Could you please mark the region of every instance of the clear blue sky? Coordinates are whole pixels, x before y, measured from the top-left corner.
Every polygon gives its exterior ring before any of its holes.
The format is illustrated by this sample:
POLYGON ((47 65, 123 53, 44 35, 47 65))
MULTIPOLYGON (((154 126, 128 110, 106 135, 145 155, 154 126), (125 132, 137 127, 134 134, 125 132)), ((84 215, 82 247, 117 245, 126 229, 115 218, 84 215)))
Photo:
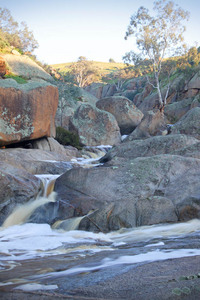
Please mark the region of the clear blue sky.
MULTIPOLYGON (((124 36, 132 14, 141 6, 151 9, 153 5, 153 0, 142 0, 138 1, 134 0, 0 0, 0 7, 9 9, 14 19, 18 22, 25 21, 39 43, 39 47, 35 52, 38 59, 43 62, 49 64, 76 61, 79 56, 85 56, 88 60, 103 61, 107 62, 111 58, 118 62, 122 61, 122 56, 133 48, 134 43, 132 37, 125 42, 124 36)), ((185 39, 188 44, 193 46, 196 41, 200 47, 199 33, 200 23, 199 10, 200 12, 200 2, 196 0, 175 0, 174 2, 190 12, 190 20, 186 23, 187 28, 185 39)))

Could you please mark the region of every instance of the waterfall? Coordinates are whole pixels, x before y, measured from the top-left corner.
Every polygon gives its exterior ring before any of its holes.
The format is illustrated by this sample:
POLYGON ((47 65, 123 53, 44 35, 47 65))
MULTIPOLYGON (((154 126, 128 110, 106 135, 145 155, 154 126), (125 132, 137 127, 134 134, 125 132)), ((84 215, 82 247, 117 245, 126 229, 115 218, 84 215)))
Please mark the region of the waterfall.
POLYGON ((34 211, 39 207, 47 203, 51 202, 55 202, 55 194, 54 192, 50 194, 48 198, 43 197, 39 197, 35 200, 34 201, 30 201, 27 203, 17 206, 14 210, 7 218, 4 222, 2 226, 4 228, 15 225, 19 225, 25 223, 34 211))
POLYGON ((34 212, 36 209, 46 204, 51 202, 55 202, 56 198, 56 194, 57 193, 53 192, 55 180, 61 175, 56 175, 47 174, 43 175, 34 175, 43 181, 43 195, 42 197, 38 196, 35 200, 32 200, 27 203, 22 204, 15 207, 13 211, 7 218, 4 222, 2 226, 4 228, 15 225, 19 225, 25 223, 30 217, 34 212))
POLYGON ((53 192, 55 181, 60 175, 43 174, 38 174, 40 175, 34 175, 38 178, 43 182, 43 197, 48 197, 51 193, 52 192, 53 192))

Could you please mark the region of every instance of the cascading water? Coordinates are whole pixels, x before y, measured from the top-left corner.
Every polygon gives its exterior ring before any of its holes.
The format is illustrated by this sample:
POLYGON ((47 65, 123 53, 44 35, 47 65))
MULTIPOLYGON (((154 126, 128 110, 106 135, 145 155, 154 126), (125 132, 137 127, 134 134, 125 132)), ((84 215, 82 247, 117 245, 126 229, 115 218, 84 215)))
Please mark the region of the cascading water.
MULTIPOLYGON (((127 229, 122 229, 118 231, 105 234, 103 233, 95 233, 76 230, 81 220, 86 216, 75 218, 68 220, 62 220, 55 222, 52 226, 45 224, 25 223, 34 211, 41 206, 55 201, 55 195, 52 191, 53 182, 59 175, 48 176, 38 175, 45 183, 46 188, 44 190, 46 197, 41 197, 31 202, 16 208, 4 223, 0 230, 0 288, 11 290, 15 288, 25 291, 46 290, 53 290, 58 288, 58 285, 53 282, 64 276, 68 276, 65 282, 66 286, 71 285, 70 276, 84 274, 90 274, 91 272, 113 268, 121 265, 125 266, 138 265, 145 263, 183 257, 189 257, 200 255, 200 251, 198 242, 200 235, 200 220, 193 220, 186 223, 145 226, 137 228, 127 229), (190 240, 192 241, 193 247, 189 248, 190 240)), ((82 164, 83 160, 78 161, 82 164)))

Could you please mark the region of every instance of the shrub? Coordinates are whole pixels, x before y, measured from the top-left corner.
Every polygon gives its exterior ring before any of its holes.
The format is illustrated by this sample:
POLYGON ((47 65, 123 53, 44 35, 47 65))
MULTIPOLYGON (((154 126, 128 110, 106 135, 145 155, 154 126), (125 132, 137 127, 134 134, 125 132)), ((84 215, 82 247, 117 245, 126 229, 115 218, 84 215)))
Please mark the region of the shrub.
POLYGON ((14 79, 17 83, 22 84, 28 83, 26 82, 28 81, 24 78, 20 76, 15 75, 11 73, 7 74, 3 77, 6 78, 10 78, 14 79))
POLYGON ((67 130, 62 127, 57 127, 56 130, 56 139, 60 144, 65 145, 70 145, 77 148, 78 150, 82 149, 79 139, 79 136, 76 134, 67 130))

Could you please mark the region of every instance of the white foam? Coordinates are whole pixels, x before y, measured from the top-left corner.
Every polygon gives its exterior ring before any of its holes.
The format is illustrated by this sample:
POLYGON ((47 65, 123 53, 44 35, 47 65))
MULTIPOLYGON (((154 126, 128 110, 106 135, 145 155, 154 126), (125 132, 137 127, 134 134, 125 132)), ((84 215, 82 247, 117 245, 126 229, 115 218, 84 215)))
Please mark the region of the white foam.
POLYGON ((26 291, 30 291, 45 290, 53 290, 58 289, 58 286, 56 285, 45 285, 34 283, 29 283, 31 284, 26 284, 18 286, 15 288, 14 289, 26 291))
POLYGON ((22 260, 30 258, 41 257, 58 254, 63 252, 63 247, 67 249, 67 245, 71 244, 75 244, 82 243, 88 244, 88 251, 90 244, 94 244, 99 241, 112 242, 105 234, 101 233, 96 233, 81 231, 70 231, 66 232, 54 230, 47 224, 37 224, 27 223, 27 224, 11 226, 11 227, 4 229, 1 228, 0 235, 1 250, 0 259, 3 260, 22 260))
POLYGON ((128 229, 122 229, 118 231, 109 233, 108 237, 114 241, 116 240, 122 242, 122 241, 127 243, 133 241, 148 241, 155 238, 172 237, 177 237, 185 235, 193 232, 200 231, 200 220, 196 219, 183 223, 168 224, 162 225, 142 226, 140 227, 128 229))
POLYGON ((149 244, 144 247, 154 247, 166 245, 165 244, 164 242, 157 242, 159 243, 149 244))
POLYGON ((70 252, 76 251, 77 245, 82 244, 86 246, 82 252, 93 251, 91 246, 101 242, 96 251, 101 251, 105 250, 105 243, 109 243, 109 249, 112 249, 130 242, 145 241, 149 241, 159 236, 158 244, 148 244, 147 247, 158 247, 158 248, 164 244, 160 239, 168 237, 171 238, 176 237, 180 237, 186 234, 200 230, 200 220, 194 220, 192 221, 178 224, 164 225, 144 226, 139 228, 125 229, 116 232, 106 233, 108 234, 73 230, 72 231, 54 230, 47 224, 34 224, 30 223, 12 226, 7 228, 1 228, 0 233, 0 238, 1 248, 0 259, 3 261, 17 261, 39 257, 61 254, 68 250, 70 247, 70 252))
POLYGON ((88 272, 102 269, 114 266, 128 264, 134 264, 147 262, 160 261, 170 259, 175 259, 185 257, 190 257, 200 255, 200 249, 169 249, 165 251, 162 251, 158 250, 131 256, 121 256, 114 260, 107 258, 101 261, 101 263, 95 266, 91 267, 78 267, 69 269, 59 272, 52 272, 44 275, 34 276, 33 278, 39 277, 40 278, 53 278, 58 277, 75 274, 77 273, 88 272))

